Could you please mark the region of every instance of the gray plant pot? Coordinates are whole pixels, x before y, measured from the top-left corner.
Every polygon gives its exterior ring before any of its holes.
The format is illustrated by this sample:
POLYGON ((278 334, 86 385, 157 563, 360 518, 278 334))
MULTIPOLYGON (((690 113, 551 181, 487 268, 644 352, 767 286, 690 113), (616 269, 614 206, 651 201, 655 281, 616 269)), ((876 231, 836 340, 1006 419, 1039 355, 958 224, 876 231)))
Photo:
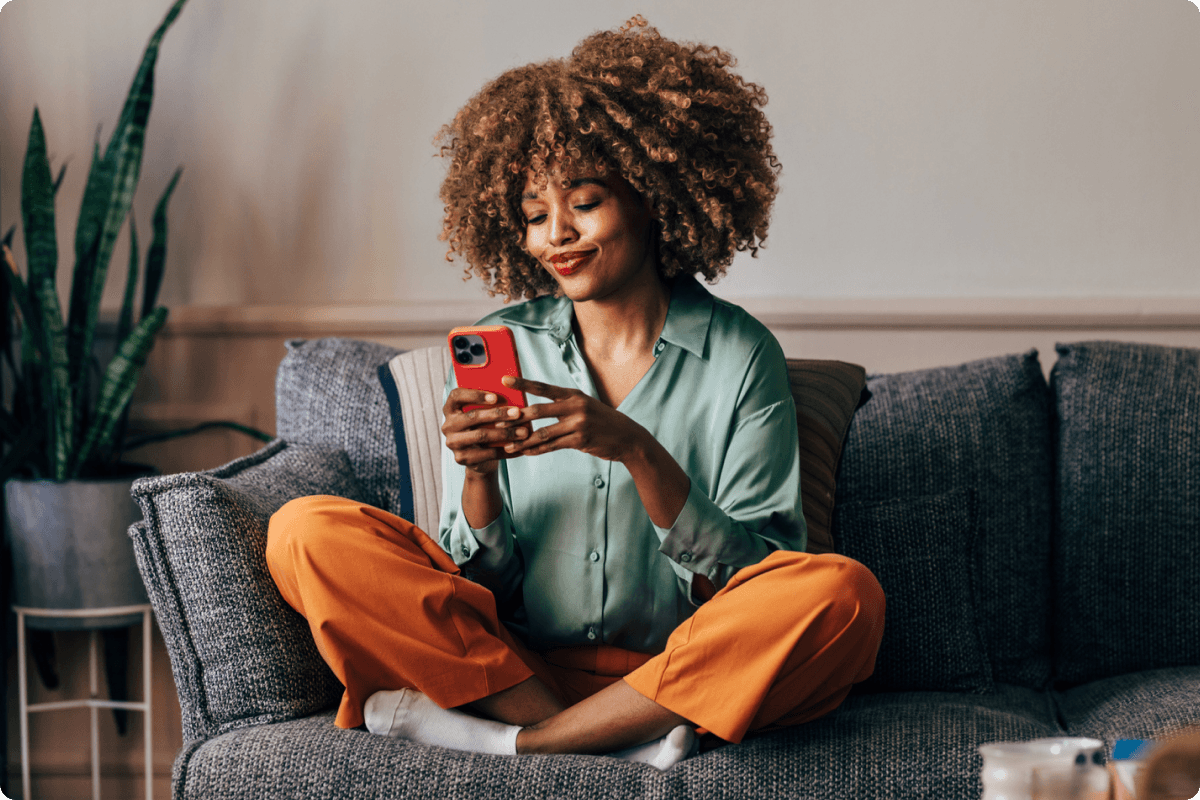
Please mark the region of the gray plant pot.
MULTIPOLYGON (((128 527, 143 517, 130 495, 131 484, 139 475, 118 478, 61 482, 10 479, 5 485, 6 532, 12 553, 14 603, 19 606, 56 609, 91 609, 144 604, 149 602, 136 564, 128 527)), ((29 627, 53 630, 71 630, 105 628, 131 624, 141 619, 139 614, 86 619, 55 619, 27 617, 29 627)))

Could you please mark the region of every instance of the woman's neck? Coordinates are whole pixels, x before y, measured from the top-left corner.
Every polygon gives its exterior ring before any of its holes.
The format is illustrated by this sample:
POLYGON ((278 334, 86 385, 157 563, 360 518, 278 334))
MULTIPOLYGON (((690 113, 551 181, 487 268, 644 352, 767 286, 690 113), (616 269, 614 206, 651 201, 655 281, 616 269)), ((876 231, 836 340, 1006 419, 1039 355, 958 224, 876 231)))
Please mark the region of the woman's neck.
POLYGON ((654 268, 644 272, 618 295, 574 304, 574 331, 583 351, 590 361, 625 362, 651 352, 663 328, 670 302, 670 288, 654 268))

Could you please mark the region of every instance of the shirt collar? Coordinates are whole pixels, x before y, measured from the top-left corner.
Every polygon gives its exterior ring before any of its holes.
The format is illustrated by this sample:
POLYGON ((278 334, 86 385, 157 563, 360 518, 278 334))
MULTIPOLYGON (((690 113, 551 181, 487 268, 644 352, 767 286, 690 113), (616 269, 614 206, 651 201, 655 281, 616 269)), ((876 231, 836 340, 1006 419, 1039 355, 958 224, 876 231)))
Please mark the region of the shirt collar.
MULTIPOLYGON (((710 292, 691 275, 682 275, 672 280, 670 304, 660 340, 682 348, 703 359, 712 315, 714 300, 710 292)), ((507 324, 514 324, 532 330, 544 330, 561 345, 572 336, 573 306, 569 298, 546 296, 500 311, 497 319, 507 324)))

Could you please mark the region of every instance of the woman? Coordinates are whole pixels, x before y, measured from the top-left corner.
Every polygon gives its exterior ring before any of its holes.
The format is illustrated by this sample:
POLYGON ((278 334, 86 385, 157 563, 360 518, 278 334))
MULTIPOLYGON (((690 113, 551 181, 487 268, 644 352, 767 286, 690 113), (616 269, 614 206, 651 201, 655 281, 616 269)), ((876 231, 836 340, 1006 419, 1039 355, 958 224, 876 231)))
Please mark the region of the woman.
POLYGON ((491 753, 608 753, 666 768, 694 751, 696 729, 735 743, 746 733, 806 722, 831 711, 872 669, 882 630, 884 598, 871 573, 849 558, 806 555, 795 413, 781 347, 767 329, 738 307, 713 298, 692 276, 720 277, 738 249, 755 251, 765 237, 779 169, 762 109, 766 94, 729 71, 733 59, 717 49, 671 42, 637 17, 621 29, 586 38, 569 57, 509 71, 484 88, 441 133, 442 155, 451 161, 441 194, 446 208, 443 236, 494 294, 531 299, 479 321, 512 328, 525 377, 507 380, 534 400, 525 410, 503 406, 494 395, 448 385, 445 405, 444 497, 438 544, 405 520, 360 504, 325 496, 292 501, 271 519, 268 564, 287 601, 307 617, 321 652, 347 689, 336 723, 432 744, 491 753))

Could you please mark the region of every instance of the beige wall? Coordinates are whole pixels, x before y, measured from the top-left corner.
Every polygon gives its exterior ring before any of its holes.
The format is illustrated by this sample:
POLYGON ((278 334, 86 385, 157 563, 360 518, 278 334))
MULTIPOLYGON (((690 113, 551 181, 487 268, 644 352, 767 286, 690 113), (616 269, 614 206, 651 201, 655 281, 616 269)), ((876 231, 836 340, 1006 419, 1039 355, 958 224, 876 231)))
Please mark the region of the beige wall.
MULTIPOLYGON (((450 326, 475 319, 496 304, 443 259, 432 134, 481 83, 512 64, 566 54, 579 37, 642 12, 667 35, 718 43, 737 55, 743 75, 766 86, 784 175, 769 246, 757 261, 741 257, 716 292, 744 304, 771 325, 789 355, 845 359, 882 373, 1038 348, 1048 370, 1056 341, 1108 338, 1200 346, 1200 12, 1187 0, 1013 0, 1006 2, 751 0, 612 0, 606 3, 491 2, 386 0, 192 0, 164 43, 136 213, 145 241, 153 205, 175 165, 186 169, 173 203, 165 300, 173 315, 139 390, 136 415, 149 429, 227 417, 273 431, 273 374, 286 338, 347 335, 408 347, 438 344, 450 326)), ((13 0, 0 10, 0 234, 17 220, 21 157, 34 103, 41 107, 53 160, 70 164, 59 200, 61 252, 70 254, 74 220, 96 124, 107 138, 143 46, 168 0, 13 0)), ((87 793, 86 714, 65 712, 34 718, 35 781, 41 797, 79 797, 87 793)), ((234 434, 212 433, 135 454, 168 472, 211 467, 256 448, 255 442, 234 434)), ((154 651, 158 796, 163 796, 181 731, 167 660, 159 640, 154 651)), ((117 741, 105 713, 105 798, 139 796, 141 729, 117 741)), ((59 636, 67 689, 81 690, 86 636, 59 636)), ((15 664, 9 660, 9 761, 16 776, 15 664)), ((114 305, 126 255, 121 237, 107 298, 114 305)))
MULTIPOLYGON (((472 299, 480 290, 443 261, 433 134, 483 81, 521 61, 566 54, 583 35, 641 12, 670 36, 719 43, 739 57, 742 74, 765 85, 784 173, 770 244, 757 262, 742 257, 720 290, 731 297, 1200 297, 1200 225, 1200 11, 1187 0, 1015 0, 1005 2, 753 0, 614 0, 604 3, 559 3, 552 14, 531 0, 419 3, 408 0, 192 0, 164 42, 138 212, 145 231, 153 203, 176 164, 186 168, 174 205, 165 301, 177 306, 472 299)), ((16 221, 20 157, 33 105, 40 105, 55 158, 71 160, 59 208, 72 221, 97 122, 110 132, 140 50, 167 0, 14 0, 0 14, 0 225, 16 221)))

